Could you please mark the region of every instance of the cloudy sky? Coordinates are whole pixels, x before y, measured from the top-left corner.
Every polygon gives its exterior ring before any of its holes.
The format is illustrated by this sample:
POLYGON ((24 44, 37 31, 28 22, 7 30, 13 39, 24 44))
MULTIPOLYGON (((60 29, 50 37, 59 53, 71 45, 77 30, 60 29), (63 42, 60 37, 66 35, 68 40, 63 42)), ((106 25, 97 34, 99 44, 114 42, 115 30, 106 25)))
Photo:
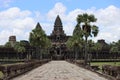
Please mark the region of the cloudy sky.
POLYGON ((93 24, 96 24, 98 26, 100 31, 97 37, 95 38, 91 38, 95 41, 97 41, 99 39, 105 39, 108 43, 119 40, 120 38, 120 0, 0 0, 0 45, 6 44, 5 43, 8 41, 8 37, 11 35, 16 35, 18 41, 21 40, 28 40, 30 31, 35 28, 35 26, 39 21, 46 34, 50 35, 51 31, 52 32, 55 19, 57 15, 60 15, 60 17, 63 23, 63 27, 65 31, 66 34, 71 35, 75 25, 76 25, 76 18, 78 14, 86 13, 90 14, 94 14, 97 19, 98 19, 96 23, 93 24))

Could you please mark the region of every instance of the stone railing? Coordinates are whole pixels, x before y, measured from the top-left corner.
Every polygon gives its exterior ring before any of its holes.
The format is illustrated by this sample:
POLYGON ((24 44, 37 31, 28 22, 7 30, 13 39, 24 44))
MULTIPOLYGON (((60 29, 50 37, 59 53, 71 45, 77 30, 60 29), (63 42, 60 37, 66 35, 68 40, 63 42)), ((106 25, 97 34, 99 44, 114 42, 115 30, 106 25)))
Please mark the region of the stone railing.
POLYGON ((40 61, 34 61, 26 62, 22 64, 18 64, 5 66, 0 66, 0 71, 2 71, 3 75, 3 76, 0 80, 8 80, 19 75, 29 71, 39 66, 41 66, 41 65, 46 63, 50 61, 51 60, 42 60, 40 61))
POLYGON ((115 66, 107 65, 103 65, 102 67, 102 71, 103 73, 114 77, 118 80, 120 80, 120 66, 115 66))

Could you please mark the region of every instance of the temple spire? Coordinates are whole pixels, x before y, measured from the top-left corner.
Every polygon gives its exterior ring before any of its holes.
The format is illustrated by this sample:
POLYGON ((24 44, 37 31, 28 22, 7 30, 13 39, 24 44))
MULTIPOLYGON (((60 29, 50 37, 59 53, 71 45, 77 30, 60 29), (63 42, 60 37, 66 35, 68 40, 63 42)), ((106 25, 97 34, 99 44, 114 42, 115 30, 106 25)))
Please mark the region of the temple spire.
POLYGON ((62 27, 62 23, 60 18, 58 14, 57 16, 54 24, 55 27, 62 27))
POLYGON ((60 18, 58 14, 57 16, 54 24, 54 28, 53 31, 51 35, 54 36, 59 37, 62 35, 64 35, 65 36, 63 28, 61 19, 60 18), (56 35, 57 35, 58 36, 56 36, 56 35))
POLYGON ((38 22, 36 26, 36 28, 40 28, 41 30, 41 26, 39 22, 38 22))

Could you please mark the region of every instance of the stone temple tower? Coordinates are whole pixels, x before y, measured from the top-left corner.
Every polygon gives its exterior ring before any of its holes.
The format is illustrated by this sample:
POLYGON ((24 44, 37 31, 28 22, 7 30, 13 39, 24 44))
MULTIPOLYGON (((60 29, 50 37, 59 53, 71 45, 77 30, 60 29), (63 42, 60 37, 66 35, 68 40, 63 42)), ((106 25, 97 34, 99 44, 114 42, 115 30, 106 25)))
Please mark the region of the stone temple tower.
POLYGON ((47 37, 51 40, 52 44, 52 47, 51 52, 53 56, 54 59, 63 59, 64 58, 64 54, 66 53, 67 46, 66 48, 66 42, 70 36, 66 36, 66 34, 64 32, 62 22, 59 16, 58 14, 57 16, 54 23, 54 28, 50 36, 47 37))
POLYGON ((64 32, 61 20, 59 16, 59 14, 56 19, 54 24, 54 28, 52 32, 51 37, 52 42, 57 43, 55 42, 60 43, 64 43, 66 40, 66 34, 64 32))
POLYGON ((12 47, 13 47, 16 41, 16 36, 10 36, 9 38, 9 42, 10 42, 12 47))

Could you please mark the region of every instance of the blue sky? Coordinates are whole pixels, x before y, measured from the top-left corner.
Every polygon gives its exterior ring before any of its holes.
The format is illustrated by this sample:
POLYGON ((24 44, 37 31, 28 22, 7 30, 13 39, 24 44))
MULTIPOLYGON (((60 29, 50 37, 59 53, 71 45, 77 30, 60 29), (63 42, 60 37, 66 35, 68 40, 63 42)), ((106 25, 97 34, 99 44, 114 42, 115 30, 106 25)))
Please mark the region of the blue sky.
POLYGON ((104 39, 108 42, 116 41, 120 39, 120 31, 119 33, 120 27, 120 4, 120 0, 0 0, 0 44, 4 44, 8 41, 8 37, 11 35, 15 35, 17 36, 17 40, 21 40, 23 39, 28 40, 30 31, 31 31, 39 21, 42 27, 49 36, 51 32, 52 32, 55 18, 56 18, 56 15, 60 15, 61 18, 63 23, 63 27, 65 31, 66 34, 71 35, 73 30, 76 23, 76 18, 78 14, 86 13, 87 12, 89 14, 93 14, 97 17, 98 21, 95 24, 99 26, 100 31, 98 37, 94 38, 91 38, 95 41, 97 41, 99 39, 104 39), (117 27, 117 31, 116 29, 117 27))
MULTIPOLYGON (((68 12, 72 10, 77 8, 86 9, 93 7, 98 8, 96 9, 103 8, 104 8, 110 5, 115 5, 116 7, 120 7, 120 0, 12 0, 10 1, 12 2, 8 2, 9 7, 4 7, 0 8, 0 10, 3 10, 10 7, 16 7, 16 6, 24 10, 28 9, 29 10, 33 11, 38 10, 42 12, 42 13, 46 13, 48 11, 53 7, 54 7, 54 5, 58 2, 60 2, 64 4, 67 8, 67 10, 68 12)), ((3 1, 9 1, 11 0, 0 0, 3 1)))
POLYGON ((14 0, 9 4, 11 8, 12 7, 16 6, 21 8, 22 9, 28 9, 33 11, 36 10, 41 10, 39 11, 45 12, 49 10, 58 2, 60 2, 64 4, 69 9, 67 10, 72 10, 76 8, 87 9, 91 7, 102 8, 104 8, 110 5, 115 5, 116 7, 120 7, 120 3, 119 0, 48 0, 50 1, 46 0, 14 0))

